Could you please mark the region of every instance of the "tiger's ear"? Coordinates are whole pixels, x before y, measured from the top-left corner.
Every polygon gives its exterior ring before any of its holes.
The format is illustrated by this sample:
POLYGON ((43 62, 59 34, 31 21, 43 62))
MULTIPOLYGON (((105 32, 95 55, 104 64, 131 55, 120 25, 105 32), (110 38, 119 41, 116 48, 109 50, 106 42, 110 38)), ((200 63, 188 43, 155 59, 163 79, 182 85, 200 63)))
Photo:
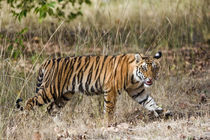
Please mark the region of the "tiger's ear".
POLYGON ((158 51, 160 52, 157 52, 153 58, 157 59, 161 58, 162 54, 162 52, 158 51))
POLYGON ((135 57, 136 63, 139 63, 141 58, 140 54, 135 54, 135 57))

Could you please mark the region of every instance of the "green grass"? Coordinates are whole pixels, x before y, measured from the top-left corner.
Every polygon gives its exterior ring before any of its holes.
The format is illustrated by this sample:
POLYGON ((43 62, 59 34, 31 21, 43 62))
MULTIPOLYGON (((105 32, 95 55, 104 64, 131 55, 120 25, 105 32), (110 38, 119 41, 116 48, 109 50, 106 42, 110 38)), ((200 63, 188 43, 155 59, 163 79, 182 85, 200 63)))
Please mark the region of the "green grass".
POLYGON ((32 14, 20 22, 16 21, 9 13, 9 8, 4 3, 4 7, 0 12, 0 123, 0 139, 31 139, 36 132, 41 134, 42 139, 55 139, 62 135, 66 138, 78 139, 85 135, 90 139, 105 138, 116 139, 137 137, 141 137, 151 139, 168 138, 177 139, 190 139, 194 137, 202 137, 207 129, 206 126, 198 125, 199 123, 204 124, 208 123, 209 111, 209 84, 210 79, 209 74, 209 41, 210 39, 209 26, 210 17, 208 8, 209 0, 190 1, 192 0, 158 0, 154 1, 150 0, 118 0, 105 3, 94 0, 92 6, 84 6, 84 16, 78 18, 70 23, 63 23, 49 17, 42 23, 38 22, 38 18, 32 14), (124 122, 131 128, 136 130, 132 131, 126 129, 114 128, 110 130, 103 127, 103 97, 99 96, 89 97, 80 95, 74 96, 74 102, 69 103, 63 110, 62 121, 60 122, 54 121, 46 112, 46 106, 45 106, 27 114, 22 113, 15 109, 15 102, 19 93, 24 100, 34 95, 36 79, 36 74, 41 63, 46 59, 56 57, 73 55, 102 54, 116 54, 132 52, 140 52, 148 54, 152 54, 159 50, 163 52, 160 77, 153 87, 149 90, 157 102, 166 109, 172 110, 175 114, 171 119, 167 121, 155 119, 150 117, 149 113, 142 108, 125 94, 119 97, 117 104, 115 116, 115 122, 119 125, 124 122), (205 95, 207 99, 206 103, 201 103, 201 96, 205 95), (18 35, 26 26, 28 31, 18 35), (192 125, 182 127, 187 124, 190 117, 192 125), (156 126, 163 127, 162 129, 155 130, 156 126), (169 125, 173 128, 167 129, 169 125), (46 130, 46 125, 49 126, 46 130))

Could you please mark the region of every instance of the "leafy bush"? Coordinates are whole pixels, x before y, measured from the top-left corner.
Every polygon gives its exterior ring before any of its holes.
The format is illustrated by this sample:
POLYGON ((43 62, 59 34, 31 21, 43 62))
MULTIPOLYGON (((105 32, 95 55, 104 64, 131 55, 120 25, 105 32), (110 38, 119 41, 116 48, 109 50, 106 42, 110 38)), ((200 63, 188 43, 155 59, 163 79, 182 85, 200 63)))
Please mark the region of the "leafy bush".
POLYGON ((8 39, 9 43, 9 45, 7 49, 6 53, 8 57, 16 59, 20 57, 22 55, 23 55, 25 47, 24 42, 23 44, 24 33, 26 33, 28 29, 26 28, 23 29, 17 33, 15 34, 15 38, 13 39, 8 39))
POLYGON ((56 18, 60 20, 70 21, 76 18, 77 16, 82 15, 82 13, 81 8, 83 3, 87 4, 91 4, 91 1, 89 0, 57 0, 52 1, 46 0, 17 0, 7 0, 7 2, 10 6, 11 7, 11 11, 16 18, 20 21, 22 18, 27 16, 30 11, 34 12, 34 13, 39 15, 39 19, 41 20, 47 17, 47 15, 56 18))

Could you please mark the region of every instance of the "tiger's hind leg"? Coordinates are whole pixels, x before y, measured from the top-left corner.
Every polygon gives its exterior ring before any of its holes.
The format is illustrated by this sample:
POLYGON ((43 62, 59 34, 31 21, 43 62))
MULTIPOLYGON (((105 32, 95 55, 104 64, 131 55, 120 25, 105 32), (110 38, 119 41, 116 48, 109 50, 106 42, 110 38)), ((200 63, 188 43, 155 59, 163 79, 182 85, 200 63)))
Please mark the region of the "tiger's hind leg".
POLYGON ((41 106, 48 103, 52 100, 52 95, 44 88, 42 89, 40 89, 37 94, 33 97, 27 100, 26 104, 24 109, 29 111, 33 109, 34 106, 41 106))
POLYGON ((61 110, 64 106, 65 108, 65 106, 70 99, 71 101, 71 99, 73 95, 72 93, 66 93, 64 94, 60 97, 51 103, 47 108, 48 113, 52 116, 55 116, 60 113, 61 110))

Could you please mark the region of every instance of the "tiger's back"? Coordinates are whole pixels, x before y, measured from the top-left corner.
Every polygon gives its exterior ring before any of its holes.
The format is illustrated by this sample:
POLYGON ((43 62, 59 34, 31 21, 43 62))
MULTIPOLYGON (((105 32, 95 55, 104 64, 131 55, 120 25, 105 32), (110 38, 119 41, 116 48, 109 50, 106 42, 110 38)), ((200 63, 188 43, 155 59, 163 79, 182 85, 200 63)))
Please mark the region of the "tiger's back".
MULTIPOLYGON (((43 77, 42 83, 37 84, 37 89, 38 87, 37 93, 40 89, 45 91, 48 94, 55 94, 54 101, 58 97, 67 92, 69 92, 73 94, 79 92, 83 93, 87 95, 92 95, 104 93, 110 90, 110 85, 118 84, 115 86, 119 86, 119 84, 113 80, 121 82, 124 73, 128 70, 128 66, 125 62, 129 60, 129 55, 120 55, 116 56, 91 56, 69 57, 65 58, 53 59, 46 61, 40 69, 39 75, 43 77), (123 66, 124 64, 124 68, 120 68, 123 66), (119 78, 119 72, 121 73, 119 78), (120 78, 121 80, 116 80, 120 78)), ((38 80, 39 82, 39 77, 38 80)))

